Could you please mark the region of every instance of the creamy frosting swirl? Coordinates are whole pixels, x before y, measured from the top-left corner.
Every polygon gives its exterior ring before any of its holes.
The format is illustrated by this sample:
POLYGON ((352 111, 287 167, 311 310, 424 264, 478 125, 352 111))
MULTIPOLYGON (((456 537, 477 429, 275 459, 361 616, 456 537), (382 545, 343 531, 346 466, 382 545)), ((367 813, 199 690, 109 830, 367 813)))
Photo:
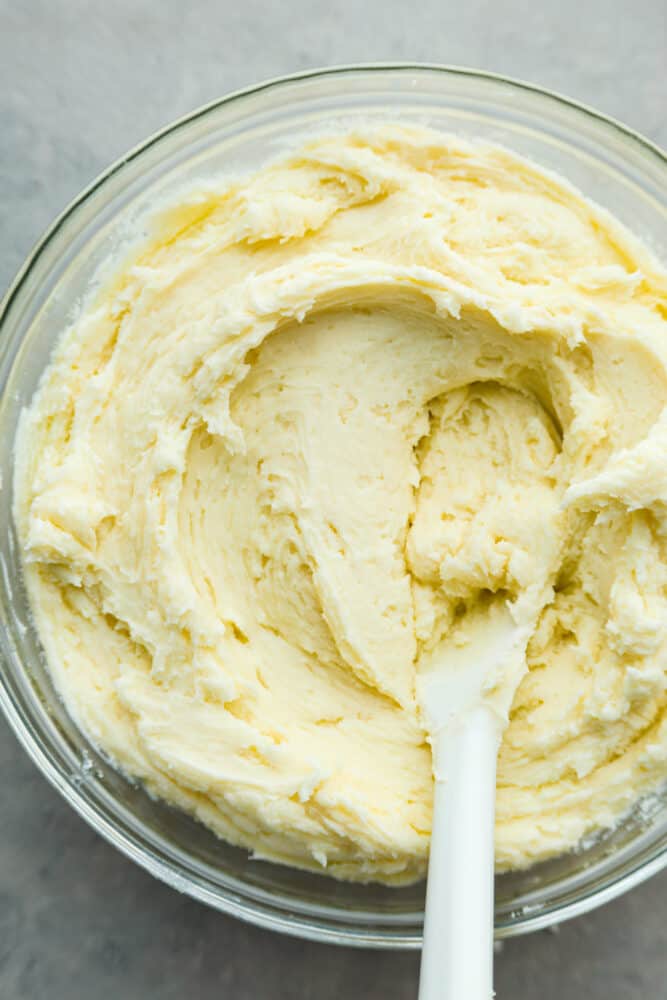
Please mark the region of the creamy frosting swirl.
POLYGON ((73 716, 95 743, 157 795, 191 812, 224 838, 266 857, 352 879, 407 880, 423 874, 429 843, 432 784, 430 751, 414 694, 419 658, 487 593, 505 592, 535 625, 528 649, 528 671, 514 700, 498 763, 497 865, 520 867, 572 847, 588 832, 611 823, 667 775, 667 284, 653 256, 616 222, 559 179, 506 151, 422 130, 390 127, 317 139, 251 177, 192 190, 150 220, 150 236, 93 295, 62 338, 18 433, 15 510, 32 608, 53 676, 73 716))

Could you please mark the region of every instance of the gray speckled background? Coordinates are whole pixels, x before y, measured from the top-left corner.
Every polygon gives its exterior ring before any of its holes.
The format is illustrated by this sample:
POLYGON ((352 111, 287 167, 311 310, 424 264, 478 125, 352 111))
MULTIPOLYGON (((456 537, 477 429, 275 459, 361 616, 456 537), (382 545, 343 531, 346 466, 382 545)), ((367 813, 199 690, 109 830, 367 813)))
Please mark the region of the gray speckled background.
MULTIPOLYGON (((403 59, 470 65, 514 75, 566 93, 619 118, 663 145, 667 145, 667 3, 663 0, 514 0, 422 0, 419 4, 389 0, 202 0, 0 0, 0 287, 6 287, 36 238, 63 206, 109 162, 152 131, 202 103, 260 79, 313 66, 356 61, 403 59)), ((214 998, 289 1000, 349 998, 396 1000, 416 997, 418 956, 335 949, 275 936, 223 917, 157 883, 92 833, 41 778, 0 719, 0 999, 5 1000, 208 1000, 214 998)), ((667 1000, 667 873, 606 907, 559 929, 508 942, 496 959, 498 1000, 667 1000)))

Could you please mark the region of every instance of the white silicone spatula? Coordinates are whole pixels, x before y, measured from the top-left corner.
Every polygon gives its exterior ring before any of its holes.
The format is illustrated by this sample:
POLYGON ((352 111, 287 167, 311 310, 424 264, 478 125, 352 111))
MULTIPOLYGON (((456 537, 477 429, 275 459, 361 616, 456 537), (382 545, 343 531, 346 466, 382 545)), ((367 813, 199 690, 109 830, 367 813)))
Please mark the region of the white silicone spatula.
POLYGON ((430 734, 434 767, 434 804, 419 993, 420 1000, 492 1000, 493 990, 494 837, 496 762, 500 741, 514 694, 525 671, 525 652, 529 630, 516 624, 506 601, 499 597, 463 617, 461 624, 419 664, 417 691, 430 734))

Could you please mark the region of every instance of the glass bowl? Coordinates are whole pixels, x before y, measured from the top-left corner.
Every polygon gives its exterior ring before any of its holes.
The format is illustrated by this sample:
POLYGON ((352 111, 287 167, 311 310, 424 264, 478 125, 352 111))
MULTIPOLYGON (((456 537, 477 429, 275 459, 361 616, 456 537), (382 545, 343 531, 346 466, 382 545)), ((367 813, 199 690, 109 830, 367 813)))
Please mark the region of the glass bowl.
MULTIPOLYGON (((53 687, 28 613, 11 514, 13 441, 20 410, 30 400, 56 340, 102 263, 140 228, 143 213, 187 183, 216 174, 248 172, 312 132, 397 119, 504 144, 563 175, 624 222, 660 255, 667 228, 667 159, 656 147, 617 123, 550 93, 493 75, 435 66, 382 65, 325 70, 275 80, 221 99, 166 128, 114 164, 64 211, 34 250, 7 295, 0 313, 0 466, 3 487, 0 493, 0 703, 16 734, 37 766, 75 809, 112 844, 166 883, 227 913, 276 930, 323 941, 388 948, 420 947, 424 898, 423 883, 401 889, 349 884, 250 859, 247 852, 226 845, 190 818, 152 798, 113 769, 71 722, 53 687)), ((536 929, 589 910, 643 880, 667 864, 667 797, 644 802, 617 829, 594 838, 575 852, 523 872, 499 875, 496 884, 496 934, 501 937, 536 929)))

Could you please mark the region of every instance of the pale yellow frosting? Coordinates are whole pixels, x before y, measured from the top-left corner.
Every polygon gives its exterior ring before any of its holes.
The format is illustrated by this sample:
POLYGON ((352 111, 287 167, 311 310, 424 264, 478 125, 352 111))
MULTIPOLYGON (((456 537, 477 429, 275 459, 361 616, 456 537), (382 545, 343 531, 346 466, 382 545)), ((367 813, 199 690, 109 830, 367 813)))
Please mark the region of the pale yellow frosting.
POLYGON ((612 822, 667 777, 667 303, 665 274, 638 241, 563 182, 503 150, 397 126, 319 139, 243 181, 212 183, 188 194, 150 223, 150 236, 97 290, 62 338, 20 429, 17 445, 16 516, 33 612, 55 681, 76 721, 96 744, 157 795, 191 812, 220 835, 265 857, 351 879, 407 880, 423 874, 429 843, 432 788, 431 754, 414 694, 419 657, 488 592, 502 591, 537 621, 528 648, 528 672, 517 692, 500 753, 497 802, 497 863, 519 867, 570 848, 589 832, 612 822))

